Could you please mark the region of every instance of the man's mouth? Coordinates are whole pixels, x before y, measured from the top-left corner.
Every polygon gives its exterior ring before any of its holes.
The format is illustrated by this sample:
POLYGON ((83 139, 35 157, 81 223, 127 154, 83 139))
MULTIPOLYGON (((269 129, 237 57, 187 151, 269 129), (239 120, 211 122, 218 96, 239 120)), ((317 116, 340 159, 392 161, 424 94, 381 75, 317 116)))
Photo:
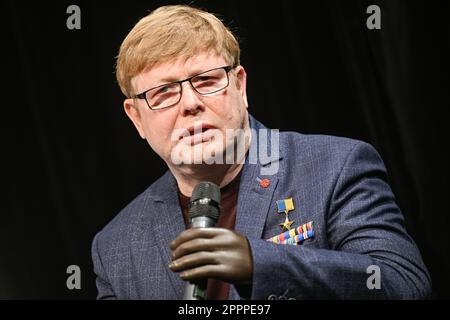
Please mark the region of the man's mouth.
POLYGON ((214 139, 214 132, 218 129, 214 126, 206 123, 202 123, 202 124, 195 125, 187 128, 185 132, 186 133, 181 136, 180 137, 180 142, 182 139, 182 141, 192 145, 205 142, 214 139))
POLYGON ((203 133, 210 129, 211 128, 203 127, 199 129, 194 129, 192 128, 188 130, 190 136, 192 136, 199 133, 203 133))

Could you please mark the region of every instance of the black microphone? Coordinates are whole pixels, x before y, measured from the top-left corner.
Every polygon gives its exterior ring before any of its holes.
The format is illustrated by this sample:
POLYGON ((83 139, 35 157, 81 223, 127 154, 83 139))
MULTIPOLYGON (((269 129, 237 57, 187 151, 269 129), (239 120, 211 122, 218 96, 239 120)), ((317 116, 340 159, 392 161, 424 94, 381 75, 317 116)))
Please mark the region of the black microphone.
MULTIPOLYGON (((189 216, 191 223, 191 228, 201 228, 214 227, 218 220, 220 212, 220 202, 221 196, 220 189, 215 183, 204 181, 197 184, 194 189, 189 204, 189 216)), ((183 300, 204 300, 206 296, 207 279, 202 279, 194 282, 190 282, 186 285, 183 300)))

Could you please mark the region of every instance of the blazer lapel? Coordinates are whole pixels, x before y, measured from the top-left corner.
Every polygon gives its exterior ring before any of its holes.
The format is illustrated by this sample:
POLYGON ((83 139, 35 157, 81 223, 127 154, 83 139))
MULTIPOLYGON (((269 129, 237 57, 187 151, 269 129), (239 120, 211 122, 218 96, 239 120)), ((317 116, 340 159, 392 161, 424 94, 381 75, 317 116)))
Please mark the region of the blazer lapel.
POLYGON ((159 197, 154 200, 160 214, 155 218, 155 226, 153 230, 155 239, 159 248, 164 266, 163 267, 166 271, 177 299, 181 299, 183 295, 183 290, 185 283, 179 276, 177 273, 171 271, 168 266, 171 261, 171 251, 169 246, 171 241, 180 233, 185 230, 185 225, 179 203, 177 186, 175 178, 168 172, 168 176, 159 193, 159 197))
MULTIPOLYGON (((262 161, 259 156, 259 146, 257 145, 259 140, 259 131, 256 131, 256 136, 252 138, 252 145, 254 150, 258 150, 258 160, 256 164, 250 164, 248 157, 243 169, 238 199, 237 214, 235 228, 236 231, 243 234, 249 238, 257 239, 261 239, 262 237, 268 214, 273 200, 273 196, 277 186, 279 178, 279 173, 281 169, 280 162, 279 172, 273 175, 265 176, 261 176, 261 168, 268 165, 272 165, 273 163, 282 159, 281 150, 277 159, 262 161), (264 179, 268 179, 269 185, 264 187, 264 184, 259 183, 264 179)), ((234 286, 230 286, 230 290, 229 295, 230 299, 241 299, 234 286)), ((252 128, 257 130, 266 128, 250 116, 252 128)), ((268 143, 271 147, 269 135, 268 143)))
MULTIPOLYGON (((257 121, 250 115, 249 117, 252 130, 252 137, 249 155, 246 159, 241 178, 241 182, 239 191, 237 213, 235 230, 242 233, 250 238, 261 238, 263 231, 268 211, 272 202, 272 198, 278 182, 279 171, 281 170, 280 163, 278 163, 278 172, 272 175, 262 176, 261 173, 263 168, 278 162, 282 159, 281 150, 278 150, 278 157, 273 159, 269 159, 260 155, 260 147, 267 153, 267 146, 260 146, 260 141, 266 141, 270 149, 272 135, 266 127, 257 121), (260 183, 263 179, 267 179, 269 186, 260 183), (261 134, 268 135, 261 140, 261 134), (257 155, 257 161, 248 158, 256 158, 257 155)), ((275 154, 272 150, 269 150, 271 155, 275 154)))
POLYGON ((276 175, 267 177, 257 175, 259 174, 258 166, 248 165, 244 167, 238 199, 238 205, 235 230, 245 235, 250 238, 261 238, 265 224, 266 219, 272 200, 274 192, 278 183, 278 178, 276 175), (269 179, 269 186, 265 188, 259 184, 262 179, 269 179))

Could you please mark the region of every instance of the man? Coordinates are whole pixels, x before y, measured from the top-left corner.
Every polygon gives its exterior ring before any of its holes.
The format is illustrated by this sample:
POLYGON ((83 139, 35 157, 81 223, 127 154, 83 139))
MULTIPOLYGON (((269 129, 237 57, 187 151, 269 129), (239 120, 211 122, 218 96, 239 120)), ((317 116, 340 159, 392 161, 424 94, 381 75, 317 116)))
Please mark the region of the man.
POLYGON ((294 299, 317 298, 369 299, 382 298, 425 298, 430 292, 430 279, 416 246, 405 230, 403 217, 386 182, 386 170, 380 157, 370 145, 359 141, 336 137, 272 132, 247 113, 246 73, 239 61, 239 46, 233 34, 212 14, 187 6, 165 6, 156 10, 138 22, 123 42, 117 59, 117 79, 125 96, 124 108, 139 134, 166 163, 169 170, 118 214, 94 239, 92 251, 99 299, 181 299, 187 280, 208 279, 207 299, 294 299), (221 187, 222 209, 216 228, 189 229, 188 208, 193 189, 200 181, 210 181, 221 187), (262 157, 265 140, 270 147, 271 158, 262 157))

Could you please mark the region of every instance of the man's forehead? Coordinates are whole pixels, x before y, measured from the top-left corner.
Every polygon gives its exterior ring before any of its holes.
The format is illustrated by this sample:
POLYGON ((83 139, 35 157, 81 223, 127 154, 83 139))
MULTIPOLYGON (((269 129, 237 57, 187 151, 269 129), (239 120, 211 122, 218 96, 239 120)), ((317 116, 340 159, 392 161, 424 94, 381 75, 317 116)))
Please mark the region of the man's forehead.
POLYGON ((224 58, 216 53, 212 52, 203 52, 191 57, 180 57, 169 61, 156 64, 151 69, 143 71, 132 79, 133 86, 140 92, 154 86, 165 83, 184 79, 198 73, 214 68, 224 66, 226 63, 224 58))

